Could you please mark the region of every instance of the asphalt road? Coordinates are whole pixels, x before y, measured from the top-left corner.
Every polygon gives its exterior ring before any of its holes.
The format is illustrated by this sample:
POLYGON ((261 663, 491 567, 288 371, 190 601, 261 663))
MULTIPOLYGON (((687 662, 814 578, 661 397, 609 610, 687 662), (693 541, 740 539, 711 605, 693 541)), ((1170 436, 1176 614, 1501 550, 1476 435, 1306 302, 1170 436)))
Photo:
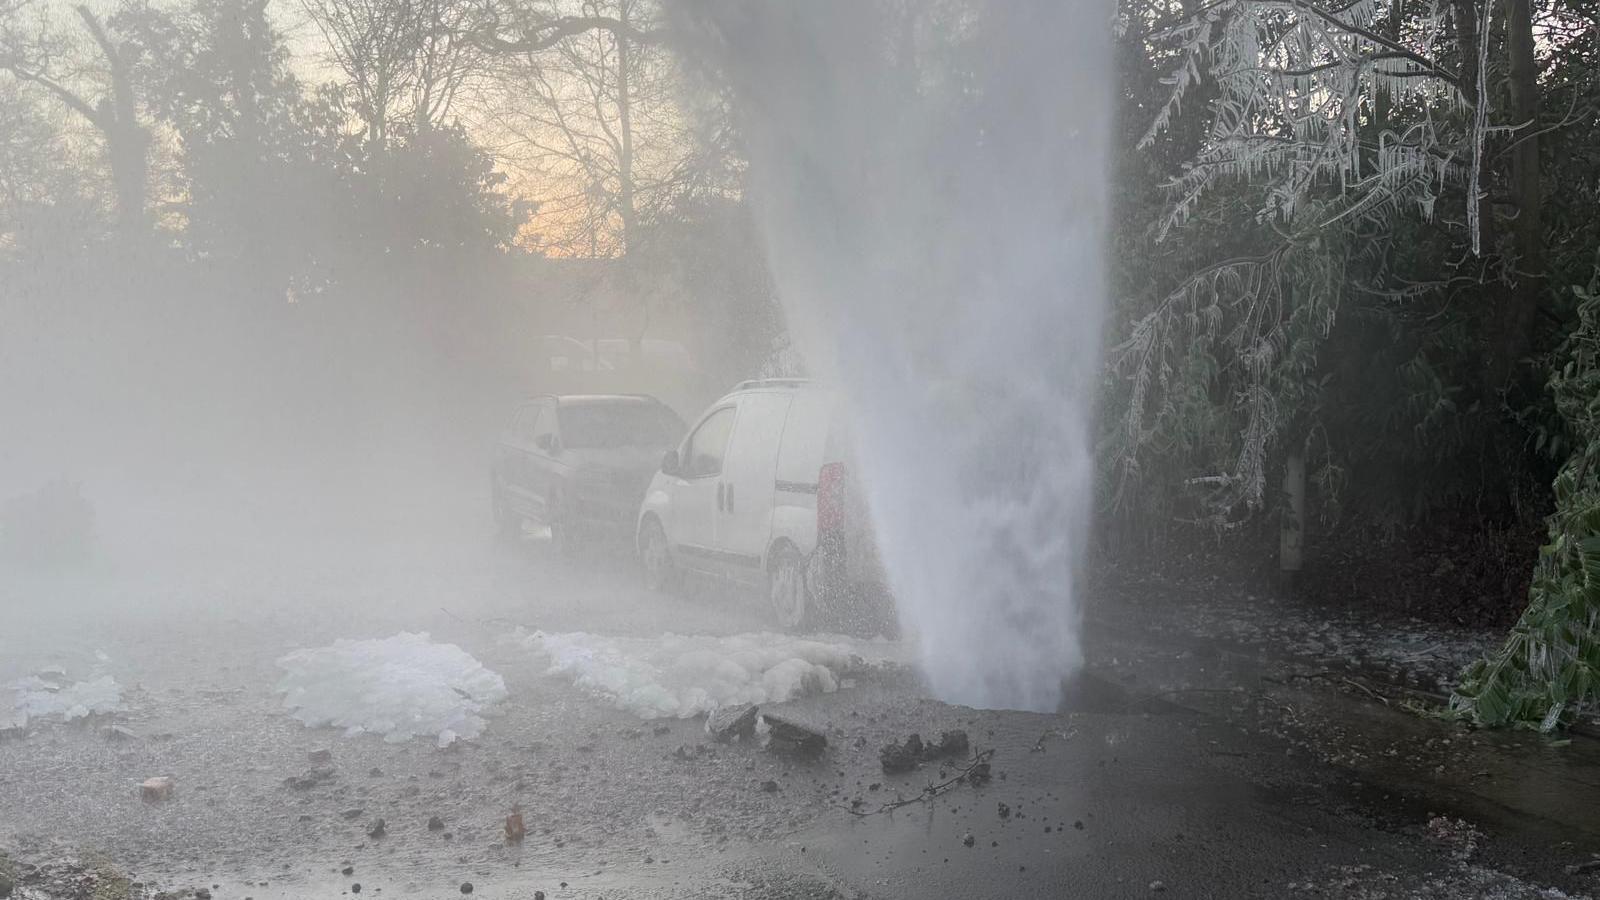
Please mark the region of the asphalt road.
MULTIPOLYGON (((353 891, 443 898, 470 880, 476 897, 857 897, 1556 897, 1542 883, 1580 895, 1589 885, 1561 868, 1593 851, 1591 822, 1571 831, 1563 848, 1551 823, 1526 810, 1496 816, 1493 803, 1472 808, 1457 828, 1453 796, 1421 783, 1407 793, 1406 769, 1368 772, 1309 746, 1318 736, 1259 706, 1253 719, 1189 696, 1151 697, 1173 678, 1170 650, 1109 633, 1091 637, 1090 659, 1112 688, 1056 715, 971 710, 927 700, 915 672, 894 669, 786 707, 826 730, 831 745, 820 761, 798 761, 747 744, 709 745, 697 719, 646 723, 547 671, 544 660, 500 639, 517 627, 630 635, 750 633, 770 628, 758 603, 700 592, 674 599, 645 592, 625 559, 603 555, 575 564, 554 559, 533 540, 497 543, 476 490, 442 488, 373 507, 348 502, 331 483, 319 503, 266 491, 249 503, 228 502, 225 484, 201 503, 164 500, 103 504, 101 557, 85 572, 0 571, 0 681, 52 664, 77 673, 99 664, 129 687, 128 739, 108 740, 100 722, 44 726, 0 743, 0 846, 25 861, 94 854, 152 886, 208 888, 219 897, 336 897, 353 891), (377 637, 417 629, 458 644, 505 677, 511 695, 481 739, 446 750, 306 728, 283 713, 275 687, 282 653, 344 637, 377 637), (887 777, 878 764, 878 746, 914 731, 926 735, 963 728, 977 750, 992 751, 993 779, 916 798, 957 774, 954 760, 887 777), (333 750, 335 776, 309 791, 284 786, 318 748, 333 750), (140 804, 136 784, 155 773, 173 775, 179 790, 170 804, 140 804), (508 846, 500 827, 513 808, 525 814, 529 837, 508 846), (388 824, 383 838, 366 835, 375 818, 388 824)), ((1402 712, 1337 712, 1351 698, 1310 698, 1348 726, 1333 742, 1385 737, 1402 712)))

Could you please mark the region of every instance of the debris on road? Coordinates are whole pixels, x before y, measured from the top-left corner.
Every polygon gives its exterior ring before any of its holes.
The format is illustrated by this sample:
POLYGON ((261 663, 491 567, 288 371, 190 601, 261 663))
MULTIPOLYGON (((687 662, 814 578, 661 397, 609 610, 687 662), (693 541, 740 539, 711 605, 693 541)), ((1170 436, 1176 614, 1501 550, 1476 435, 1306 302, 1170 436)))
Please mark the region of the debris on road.
POLYGON ((893 742, 882 747, 879 756, 883 772, 890 774, 899 774, 913 770, 921 762, 947 757, 964 756, 971 750, 967 733, 961 730, 943 731, 938 743, 926 744, 917 733, 910 734, 903 743, 893 742))
MULTIPOLYGON (((885 813, 920 802, 930 801, 963 782, 975 785, 986 783, 991 777, 990 760, 995 752, 992 748, 977 753, 954 775, 939 783, 927 785, 917 796, 906 798, 902 797, 882 804, 874 809, 864 810, 861 803, 852 803, 846 810, 859 817, 885 813)), ((872 785, 869 790, 877 789, 879 785, 872 785)))
POLYGON ((735 740, 747 740, 754 736, 759 707, 754 704, 739 705, 719 707, 708 715, 705 727, 705 731, 719 742, 729 742, 735 740))
POLYGON ((769 713, 762 713, 761 717, 768 727, 768 750, 806 756, 820 755, 826 747, 828 741, 820 729, 786 716, 780 716, 769 713))
POLYGON ((427 827, 429 831, 441 831, 445 828, 445 824, 441 817, 435 815, 428 818, 427 827))
POLYGON ((514 812, 506 817, 504 828, 507 842, 512 843, 520 843, 526 835, 526 829, 522 814, 518 812, 514 812))
MULTIPOLYGON (((897 741, 883 746, 880 750, 879 756, 882 769, 886 774, 901 774, 915 769, 919 760, 918 755, 908 741, 905 745, 897 741)), ((920 739, 914 733, 910 738, 917 739, 920 745, 920 739)))
POLYGON ((302 775, 288 777, 283 783, 291 789, 301 791, 309 789, 333 779, 335 774, 334 769, 327 767, 314 767, 302 775))
POLYGON ((116 743, 122 743, 134 741, 139 739, 139 734, 121 725, 110 725, 101 730, 102 737, 109 742, 116 743))
POLYGON ((368 828, 367 833, 370 838, 377 839, 384 837, 386 833, 386 824, 384 819, 379 818, 368 828))
POLYGON ((174 779, 169 776, 159 776, 147 779, 141 784, 140 793, 141 799, 147 803, 157 803, 166 801, 172 798, 175 786, 174 779))

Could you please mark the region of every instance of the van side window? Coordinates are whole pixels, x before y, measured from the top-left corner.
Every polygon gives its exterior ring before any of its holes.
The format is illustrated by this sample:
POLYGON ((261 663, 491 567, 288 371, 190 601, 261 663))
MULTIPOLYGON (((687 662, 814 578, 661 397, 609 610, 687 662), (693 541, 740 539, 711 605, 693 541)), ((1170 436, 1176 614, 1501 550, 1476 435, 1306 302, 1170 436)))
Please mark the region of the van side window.
POLYGON ((687 478, 703 478, 721 474, 726 449, 733 427, 735 416, 735 408, 730 406, 715 411, 705 420, 686 441, 684 451, 681 455, 681 476, 687 478))

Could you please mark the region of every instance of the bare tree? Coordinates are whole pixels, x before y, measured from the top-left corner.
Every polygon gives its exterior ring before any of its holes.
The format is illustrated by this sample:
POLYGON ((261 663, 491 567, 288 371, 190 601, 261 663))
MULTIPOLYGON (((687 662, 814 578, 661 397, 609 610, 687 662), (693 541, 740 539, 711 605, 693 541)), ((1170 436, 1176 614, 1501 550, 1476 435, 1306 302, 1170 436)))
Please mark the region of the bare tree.
POLYGON ((147 228, 147 187, 150 132, 140 121, 133 72, 138 50, 129 44, 114 40, 95 13, 82 4, 72 8, 82 30, 78 35, 53 28, 49 20, 30 0, 0 0, 0 71, 44 91, 96 129, 104 146, 116 200, 117 221, 124 233, 137 233, 147 228), (80 51, 83 36, 94 51, 88 60, 80 51))
POLYGON ((483 49, 466 37, 476 13, 469 0, 302 0, 304 7, 327 41, 329 59, 344 72, 357 100, 357 112, 366 124, 368 140, 383 145, 394 122, 406 122, 420 129, 443 121, 462 87, 476 70, 483 49))
POLYGON ((657 10, 652 0, 583 0, 580 15, 556 16, 562 5, 548 11, 541 21, 616 23, 571 30, 549 44, 542 40, 496 44, 499 94, 490 105, 493 128, 505 135, 501 154, 509 167, 521 172, 541 195, 540 236, 557 253, 593 257, 626 257, 640 239, 640 227, 693 178, 701 167, 707 144, 696 135, 692 118, 680 105, 675 61, 651 35, 660 33, 653 26, 657 10))

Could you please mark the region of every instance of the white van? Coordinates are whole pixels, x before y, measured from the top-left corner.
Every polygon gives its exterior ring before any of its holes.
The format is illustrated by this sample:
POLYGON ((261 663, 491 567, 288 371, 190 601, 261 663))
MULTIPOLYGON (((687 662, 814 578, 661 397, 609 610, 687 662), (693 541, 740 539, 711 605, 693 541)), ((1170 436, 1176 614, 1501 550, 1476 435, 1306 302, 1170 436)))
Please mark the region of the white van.
POLYGON ((792 629, 812 624, 820 612, 843 613, 854 603, 872 607, 887 596, 864 500, 853 486, 845 437, 837 416, 834 393, 801 378, 748 381, 708 407, 676 450, 668 451, 645 496, 637 522, 637 546, 649 583, 659 590, 683 575, 707 576, 762 590, 780 626, 792 629))

